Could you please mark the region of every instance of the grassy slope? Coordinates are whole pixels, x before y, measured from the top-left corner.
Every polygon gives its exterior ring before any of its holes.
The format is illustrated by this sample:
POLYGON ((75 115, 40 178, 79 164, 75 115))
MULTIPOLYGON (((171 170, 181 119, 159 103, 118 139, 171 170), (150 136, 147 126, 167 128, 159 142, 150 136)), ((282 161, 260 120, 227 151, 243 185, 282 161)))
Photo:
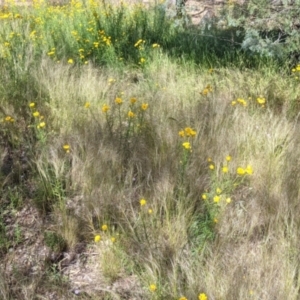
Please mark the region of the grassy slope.
MULTIPOLYGON (((110 23, 105 19, 98 29, 105 28, 105 36, 112 36, 113 46, 101 51, 91 42, 90 57, 81 59, 70 33, 81 22, 74 18, 74 22, 61 23, 63 34, 47 40, 49 44, 16 42, 16 48, 10 48, 11 57, 4 50, 1 57, 1 108, 3 120, 1 130, 2 170, 1 181, 2 185, 0 237, 2 258, 0 285, 3 299, 34 299, 39 295, 48 296, 55 290, 58 297, 71 298, 70 290, 78 287, 83 299, 85 290, 95 299, 126 299, 134 296, 140 299, 197 299, 200 293, 205 293, 209 299, 297 299, 299 287, 298 276, 299 260, 297 252, 298 246, 298 145, 299 135, 298 120, 299 82, 284 69, 280 71, 269 63, 245 69, 245 57, 237 57, 234 51, 223 57, 210 56, 211 49, 205 48, 202 39, 195 55, 192 50, 196 39, 171 30, 158 41, 159 33, 152 27, 141 35, 121 19, 121 25, 134 31, 127 40, 115 41, 120 37, 113 26, 118 18, 110 23), (26 242, 27 229, 17 217, 28 205, 36 208, 36 235, 30 234, 30 243, 26 242), (72 268, 61 255, 64 251, 74 256, 78 264, 85 257, 90 283, 71 274, 72 268), (31 251, 31 245, 46 245, 46 254, 33 263, 23 263, 17 251, 31 251), (195 137, 180 137, 178 132, 188 126, 197 132, 195 137), (115 284, 129 278, 133 280, 133 286, 117 288, 115 284), (133 45, 141 38, 146 39, 145 46, 138 50, 133 45), (237 175, 237 168, 247 168, 249 174, 237 175), (186 141, 190 142, 192 152, 181 145, 186 141), (267 100, 263 106, 256 101, 259 96, 267 100), (184 57, 176 59, 171 55, 181 52, 184 57), (121 106, 114 102, 117 96, 123 100, 121 106), (152 48, 154 42, 160 42, 161 48, 152 48), (56 58, 48 54, 54 46, 56 58), (110 107, 106 113, 102 111, 104 103, 110 107), (45 118, 32 116, 36 110, 45 118), (93 242, 96 235, 101 235, 100 242, 93 242), (69 154, 64 150, 63 145, 69 145, 69 154), (150 105, 144 110, 140 109, 142 104, 150 105), (147 204, 141 205, 140 199, 145 199, 147 204), (35 263, 41 267, 33 272, 35 263), (231 103, 241 97, 244 101, 231 103), (228 173, 224 173, 224 166, 228 166, 228 173), (129 102, 135 96, 137 103, 129 102), (182 39, 176 44, 175 36, 182 39), (36 107, 28 108, 32 101, 36 107), (130 119, 128 111, 135 113, 130 119), (179 43, 190 42, 188 46, 179 43), (72 58, 75 63, 66 62, 72 58), (152 292, 150 285, 156 285, 152 292)), ((18 19, 2 26, 2 50, 12 30, 29 37, 33 28, 23 26, 27 19, 18 19)), ((35 20, 36 32, 47 36, 59 21, 49 17, 45 24, 35 20)), ((37 7, 33 13, 47 20, 48 13, 37 7)), ((138 10, 135 17, 143 23, 146 16, 138 10)), ((90 21, 83 12, 74 10, 82 17, 81 23, 90 21)), ((77 270, 84 273, 83 266, 77 270)))

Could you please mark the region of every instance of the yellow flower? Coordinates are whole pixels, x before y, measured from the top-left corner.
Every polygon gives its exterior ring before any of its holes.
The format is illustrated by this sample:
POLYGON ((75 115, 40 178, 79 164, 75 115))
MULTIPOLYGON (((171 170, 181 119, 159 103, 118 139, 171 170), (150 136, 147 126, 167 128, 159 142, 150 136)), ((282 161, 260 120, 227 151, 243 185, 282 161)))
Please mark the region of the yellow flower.
POLYGON ((235 106, 237 103, 234 99, 231 103, 232 106, 235 106))
POLYGON ((39 117, 40 115, 41 114, 37 111, 33 112, 33 114, 34 117, 39 117))
POLYGON ((107 113, 109 111, 110 107, 106 104, 105 103, 102 107, 102 111, 103 113, 107 113))
POLYGON ((135 113, 134 113, 131 111, 128 112, 128 117, 130 118, 134 118, 135 117, 135 113))
POLYGON ((178 133, 180 137, 184 137, 185 135, 185 134, 184 130, 180 130, 178 133))
POLYGON ((36 107, 35 106, 35 104, 36 103, 33 102, 29 103, 29 107, 32 108, 36 107))
POLYGON ((39 128, 43 128, 47 125, 46 124, 45 122, 40 122, 38 126, 36 127, 39 128))
POLYGON ((178 299, 179 300, 189 300, 185 297, 183 296, 178 299))
POLYGON ((212 160, 210 157, 208 158, 207 159, 208 162, 212 162, 212 160))
POLYGON ((244 175, 246 172, 243 168, 239 167, 237 169, 237 174, 240 175, 244 175))
POLYGON ((151 214, 153 213, 153 210, 152 209, 148 209, 148 213, 151 214))
POLYGON ((90 102, 86 102, 84 106, 85 108, 89 108, 90 106, 90 102))
POLYGON ((223 191, 219 188, 217 188, 216 191, 217 194, 221 194, 222 192, 223 191))
POLYGON ((6 116, 4 120, 8 122, 11 121, 12 117, 10 116, 6 116))
POLYGON ((115 99, 115 103, 121 105, 123 102, 123 100, 119 97, 118 97, 115 99))
POLYGON ((249 165, 248 165, 245 170, 245 171, 248 175, 252 175, 253 174, 253 170, 251 166, 249 165))
POLYGON ((186 127, 184 131, 185 131, 186 136, 190 137, 189 136, 195 137, 194 136, 196 135, 196 131, 195 131, 190 127, 186 127))
POLYGON ((151 292, 155 292, 157 290, 157 286, 155 284, 151 284, 149 287, 149 288, 151 292))
POLYGON ((94 238, 94 240, 96 243, 100 241, 101 240, 101 236, 100 235, 96 235, 94 238))
POLYGON ((141 105, 141 109, 145 111, 146 109, 147 111, 148 105, 147 103, 146 103, 144 103, 141 105))
POLYGON ((213 200, 216 204, 217 203, 220 201, 220 196, 216 195, 217 196, 214 196, 213 200))
POLYGON ((212 164, 210 164, 209 167, 209 169, 214 170, 215 166, 212 164))
POLYGON ((209 90, 209 89, 205 88, 204 90, 203 88, 202 95, 206 96, 207 94, 208 96, 209 90))
POLYGON ((207 199, 207 195, 206 194, 202 194, 202 199, 205 200, 207 199))
POLYGON ((145 206, 147 202, 144 198, 140 200, 140 204, 141 206, 145 206))
POLYGON ((259 97, 256 99, 258 103, 262 105, 266 103, 266 99, 262 97, 259 97))
POLYGON ((181 144, 183 145, 182 146, 187 150, 191 149, 191 146, 189 142, 185 142, 181 144))
POLYGON ((229 155, 227 156, 226 157, 226 161, 228 161, 228 163, 231 159, 231 156, 229 155))
POLYGON ((68 64, 73 64, 74 62, 74 60, 70 58, 68 61, 68 64))
POLYGON ((214 223, 218 223, 218 219, 216 218, 213 219, 214 223))
POLYGON ((153 46, 151 47, 155 48, 159 48, 161 46, 159 44, 155 43, 151 45, 153 46))
POLYGON ((205 293, 200 293, 198 297, 198 300, 208 300, 208 299, 205 293))
POLYGON ((144 58, 140 58, 140 64, 141 64, 145 63, 146 59, 144 58))
POLYGON ((227 199, 226 197, 226 202, 229 204, 231 202, 231 198, 229 196, 227 199))
POLYGON ((134 44, 134 47, 138 47, 142 42, 143 44, 143 40, 141 39, 140 39, 134 44))
POLYGON ((227 166, 223 166, 222 171, 224 173, 228 173, 228 167, 227 166))
POLYGON ((101 228, 103 232, 104 231, 107 231, 108 230, 108 226, 105 224, 103 224, 101 228))
POLYGON ((68 144, 64 144, 66 145, 63 145, 63 149, 67 152, 65 153, 68 153, 70 152, 70 146, 68 144))
POLYGON ((130 99, 130 103, 132 104, 136 103, 137 99, 133 97, 133 98, 130 99))
POLYGON ((115 237, 111 237, 110 239, 113 244, 116 240, 116 238, 115 237))

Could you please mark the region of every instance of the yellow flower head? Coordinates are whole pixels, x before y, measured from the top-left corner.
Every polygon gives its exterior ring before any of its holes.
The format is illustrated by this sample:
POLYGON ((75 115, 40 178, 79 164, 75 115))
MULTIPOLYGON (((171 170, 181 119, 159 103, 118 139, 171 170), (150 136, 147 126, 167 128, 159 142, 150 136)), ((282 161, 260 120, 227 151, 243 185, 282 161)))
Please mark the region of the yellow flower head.
POLYGON ((70 58, 68 61, 68 64, 73 64, 74 62, 74 60, 70 58))
POLYGON ((148 209, 148 213, 151 214, 153 213, 153 210, 152 209, 148 209))
POLYGON ((37 128, 44 128, 46 125, 46 123, 44 122, 40 122, 37 126, 37 128))
POLYGON ((215 168, 216 167, 212 164, 210 164, 209 167, 210 170, 214 170, 215 168))
POLYGON ((216 195, 217 196, 214 196, 213 200, 216 204, 217 203, 220 201, 220 196, 216 195))
POLYGON ((157 286, 155 284, 151 284, 149 287, 149 288, 151 292, 155 292, 157 290, 157 286))
POLYGON ((230 162, 229 161, 231 160, 231 156, 229 155, 226 156, 226 161, 230 162))
POLYGON ((234 99, 231 103, 232 106, 235 106, 237 103, 234 99))
POLYGON ((260 105, 264 105, 266 103, 266 99, 262 97, 259 97, 256 99, 257 101, 260 105))
POLYGON ((115 243, 116 239, 115 237, 111 237, 110 239, 112 243, 115 243))
POLYGON ((153 46, 151 47, 155 48, 159 48, 161 46, 159 44, 155 43, 151 45, 153 46))
POLYGON ((189 142, 185 142, 181 144, 183 145, 182 146, 187 150, 191 149, 191 146, 189 142))
POLYGON ((184 137, 185 135, 185 134, 184 130, 180 130, 178 133, 180 137, 184 137))
POLYGON ((223 191, 219 188, 217 188, 216 191, 217 194, 221 194, 222 192, 223 191))
POLYGON ((7 122, 10 122, 12 118, 11 116, 7 116, 3 119, 7 122))
POLYGON ((237 174, 240 175, 245 175, 246 171, 247 170, 242 169, 244 168, 238 167, 237 170, 237 174))
POLYGON ((103 232, 104 231, 107 231, 108 230, 108 226, 105 224, 103 224, 101 228, 103 232))
POLYGON ((118 96, 115 100, 115 103, 119 105, 121 105, 123 102, 123 100, 119 97, 118 96))
POLYGON ((207 199, 207 195, 206 194, 202 194, 202 199, 205 200, 207 199))
POLYGON ((144 111, 148 109, 148 104, 146 103, 144 103, 141 105, 141 109, 144 110, 144 111))
POLYGON ((137 99, 133 97, 133 98, 130 99, 130 103, 132 104, 136 103, 137 99))
POLYGON ((70 146, 68 144, 64 144, 66 145, 63 145, 63 149, 67 152, 65 153, 68 153, 70 152, 70 146))
POLYGON ((208 300, 208 299, 205 293, 200 293, 198 297, 198 300, 208 300))
POLYGON ((94 238, 94 240, 96 243, 100 241, 101 240, 101 236, 100 235, 96 235, 94 238))
POLYGON ((33 114, 34 117, 39 117, 40 115, 41 114, 37 111, 33 112, 33 114))
POLYGON ((180 300, 189 300, 185 297, 183 296, 178 299, 180 300))
POLYGON ((128 115, 129 118, 134 118, 135 117, 135 113, 134 113, 131 111, 129 111, 127 115, 128 115))
POLYGON ((186 136, 190 137, 188 136, 194 137, 196 135, 196 131, 195 131, 190 127, 186 127, 185 130, 185 131, 186 136))
POLYGON ((146 59, 142 57, 141 59, 140 57, 140 64, 142 64, 146 62, 146 59))
POLYGON ((110 107, 106 104, 105 103, 102 107, 102 111, 103 113, 107 113, 109 111, 110 107))
POLYGON ((226 199, 226 203, 229 203, 227 204, 231 203, 231 198, 229 197, 227 198, 226 199))
POLYGON ((253 170, 251 166, 249 165, 248 165, 245 170, 245 171, 248 175, 252 175, 253 174, 253 170))
POLYGON ((33 102, 29 103, 29 107, 32 108, 36 107, 35 106, 35 104, 36 103, 33 102))
POLYGON ((228 167, 227 166, 223 166, 222 171, 224 173, 228 173, 228 167))
POLYGON ((141 206, 145 206, 147 202, 143 197, 140 201, 139 201, 141 206))
POLYGON ((84 106, 85 108, 89 108, 90 106, 90 102, 86 102, 84 106))

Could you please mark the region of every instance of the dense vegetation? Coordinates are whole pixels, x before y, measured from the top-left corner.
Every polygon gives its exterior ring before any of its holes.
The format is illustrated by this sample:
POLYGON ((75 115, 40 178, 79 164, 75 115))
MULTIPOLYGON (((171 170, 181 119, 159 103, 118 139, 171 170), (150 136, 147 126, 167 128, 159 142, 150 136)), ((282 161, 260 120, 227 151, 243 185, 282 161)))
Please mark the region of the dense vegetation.
POLYGON ((275 8, 263 0, 258 8, 253 0, 241 5, 230 1, 215 18, 197 27, 190 24, 186 18, 169 17, 166 4, 162 2, 149 7, 139 4, 97 2, 90 0, 57 5, 36 1, 31 5, 6 4, 0 10, 0 148, 1 152, 0 243, 0 299, 228 299, 298 299, 300 283, 298 272, 300 264, 298 231, 299 225, 299 151, 300 64, 297 60, 298 29, 280 24, 283 11, 288 12, 287 20, 294 20, 300 4, 285 2, 276 8, 276 26, 264 27, 262 11, 267 19, 275 8))

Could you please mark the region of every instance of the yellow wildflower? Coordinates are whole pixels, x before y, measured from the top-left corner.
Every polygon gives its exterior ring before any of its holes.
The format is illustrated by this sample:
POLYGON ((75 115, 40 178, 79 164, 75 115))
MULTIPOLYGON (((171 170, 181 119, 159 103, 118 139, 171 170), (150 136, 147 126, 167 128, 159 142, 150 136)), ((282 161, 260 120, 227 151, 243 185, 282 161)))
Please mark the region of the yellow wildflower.
POLYGON ((40 122, 38 126, 37 124, 37 128, 43 128, 47 125, 46 124, 45 122, 40 122))
POLYGON ((231 203, 231 198, 229 197, 225 199, 227 200, 226 201, 228 204, 231 203))
POLYGON ((248 165, 245 170, 245 171, 248 175, 252 175, 253 174, 253 170, 251 166, 249 165, 248 165))
POLYGON ((115 100, 115 103, 119 105, 121 105, 123 102, 123 100, 119 97, 118 96, 115 100))
POLYGON ((37 111, 33 112, 33 114, 34 117, 39 117, 40 115, 41 114, 37 111))
POLYGON ((207 195, 206 194, 202 194, 202 199, 205 200, 207 199, 207 195))
POLYGON ((151 284, 149 287, 149 288, 151 292, 155 292, 157 290, 157 286, 155 284, 151 284))
POLYGON ((244 175, 246 172, 243 168, 239 167, 237 169, 237 174, 240 175, 244 175))
POLYGON ((184 130, 180 130, 178 133, 180 137, 184 137, 185 135, 185 134, 184 130))
POLYGON ((231 156, 229 155, 226 156, 226 161, 230 162, 229 161, 231 160, 231 156))
POLYGON ((185 142, 181 144, 183 145, 182 146, 187 150, 191 149, 191 146, 189 142, 185 142))
POLYGON ((214 223, 218 223, 218 219, 216 218, 213 219, 214 223))
POLYGON ((155 43, 151 45, 153 46, 151 47, 155 48, 159 48, 161 46, 159 44, 155 43))
POLYGON ((237 103, 234 99, 231 103, 232 106, 235 106, 237 103))
POLYGON ((144 110, 144 111, 148 109, 148 104, 146 103, 144 103, 141 105, 141 109, 144 110))
POLYGON ((216 195, 217 196, 214 196, 213 200, 216 204, 217 203, 220 201, 220 196, 216 195))
POLYGON ((32 108, 36 107, 35 106, 35 104, 36 103, 33 102, 29 103, 29 107, 32 108))
POLYGON ((228 173, 228 167, 227 166, 223 166, 222 171, 224 173, 228 173))
POLYGON ((262 97, 259 97, 256 99, 259 104, 264 105, 266 103, 266 99, 262 97))
POLYGON ((189 300, 185 297, 183 296, 178 299, 179 300, 189 300))
POLYGON ((208 299, 205 293, 200 293, 198 297, 198 300, 208 300, 208 299))
POLYGON ((223 191, 219 188, 217 188, 216 191, 217 194, 221 194, 222 192, 223 191))
POLYGON ((70 58, 68 61, 68 64, 73 64, 74 62, 74 60, 70 58))
POLYGON ((63 148, 66 152, 67 153, 71 152, 70 151, 70 145, 66 144, 62 146, 64 147, 63 148))
POLYGON ((142 64, 146 62, 146 59, 142 57, 141 59, 140 57, 140 64, 142 64))
POLYGON ((147 202, 144 198, 139 201, 141 206, 145 206, 147 202))
POLYGON ((135 117, 135 113, 134 113, 131 111, 129 111, 127 115, 128 115, 129 118, 134 118, 135 117))
POLYGON ((111 237, 110 239, 113 244, 116 240, 116 238, 115 237, 111 237))
POLYGON ((137 99, 133 97, 133 98, 130 99, 130 103, 132 104, 136 103, 137 99))
POLYGON ((11 121, 12 117, 10 116, 6 116, 4 120, 8 122, 11 121))
POLYGON ((148 213, 151 214, 153 213, 153 210, 152 209, 148 209, 148 213))
POLYGON ((90 106, 90 102, 86 102, 84 106, 85 108, 89 108, 90 106))
POLYGON ((105 103, 102 107, 102 111, 103 113, 107 113, 109 111, 110 107, 106 104, 105 103))
POLYGON ((94 240, 96 243, 100 241, 101 240, 101 236, 100 235, 96 235, 94 238, 94 240))
POLYGON ((209 167, 209 169, 214 170, 215 166, 212 164, 210 164, 209 167))
POLYGON ((208 96, 209 91, 206 87, 204 90, 203 88, 202 95, 206 96, 207 94, 208 96))
POLYGON ((103 224, 101 228, 103 232, 104 231, 107 231, 108 230, 108 226, 105 224, 103 224))

